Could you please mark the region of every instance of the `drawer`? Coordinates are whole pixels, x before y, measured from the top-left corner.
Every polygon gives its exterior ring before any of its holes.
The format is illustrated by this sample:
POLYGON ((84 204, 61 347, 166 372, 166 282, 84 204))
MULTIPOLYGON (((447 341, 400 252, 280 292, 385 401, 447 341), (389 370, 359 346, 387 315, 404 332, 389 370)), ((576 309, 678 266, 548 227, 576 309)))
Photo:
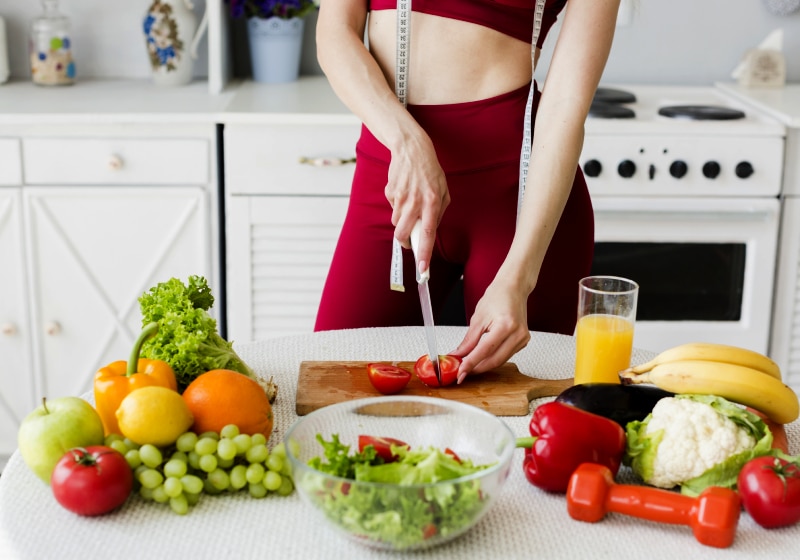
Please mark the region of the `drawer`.
POLYGON ((22 170, 20 152, 20 145, 17 139, 0 138, 0 186, 22 185, 22 170))
POLYGON ((207 140, 191 139, 143 139, 25 138, 22 147, 25 184, 48 185, 204 185, 208 183, 210 174, 209 149, 207 140))
POLYGON ((225 164, 226 190, 231 194, 345 195, 349 195, 354 169, 355 145, 360 133, 360 124, 356 122, 349 124, 283 124, 250 126, 246 125, 225 125, 225 164))

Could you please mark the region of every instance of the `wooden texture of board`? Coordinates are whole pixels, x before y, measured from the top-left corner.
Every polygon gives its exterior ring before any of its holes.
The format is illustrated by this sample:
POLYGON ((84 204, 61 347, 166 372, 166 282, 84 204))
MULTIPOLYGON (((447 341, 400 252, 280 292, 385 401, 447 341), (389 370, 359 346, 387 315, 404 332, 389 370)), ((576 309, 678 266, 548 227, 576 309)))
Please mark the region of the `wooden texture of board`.
MULTIPOLYGON (((499 416, 524 416, 530 413, 530 401, 536 398, 555 396, 574 384, 572 378, 553 380, 534 378, 522 374, 515 364, 509 362, 492 371, 477 375, 468 376, 462 384, 439 388, 433 388, 425 385, 413 374, 410 383, 400 394, 426 396, 457 400, 483 409, 499 416)), ((369 382, 367 371, 368 362, 352 361, 303 361, 300 366, 296 400, 296 411, 298 415, 304 415, 325 406, 355 399, 382 396, 369 382)), ((394 364, 413 372, 414 362, 385 362, 394 364)))

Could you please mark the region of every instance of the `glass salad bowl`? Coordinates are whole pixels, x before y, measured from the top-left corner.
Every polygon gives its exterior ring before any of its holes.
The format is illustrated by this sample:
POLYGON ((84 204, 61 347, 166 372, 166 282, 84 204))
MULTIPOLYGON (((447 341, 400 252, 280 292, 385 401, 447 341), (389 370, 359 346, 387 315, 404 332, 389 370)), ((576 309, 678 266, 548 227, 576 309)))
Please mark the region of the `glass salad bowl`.
POLYGON ((508 476, 516 440, 510 428, 499 418, 474 406, 439 398, 408 396, 384 396, 349 401, 321 408, 296 421, 286 434, 285 441, 296 487, 302 497, 328 525, 361 544, 388 550, 412 550, 430 547, 455 539, 476 524, 495 502, 508 476), (375 454, 390 460, 375 459, 375 454))

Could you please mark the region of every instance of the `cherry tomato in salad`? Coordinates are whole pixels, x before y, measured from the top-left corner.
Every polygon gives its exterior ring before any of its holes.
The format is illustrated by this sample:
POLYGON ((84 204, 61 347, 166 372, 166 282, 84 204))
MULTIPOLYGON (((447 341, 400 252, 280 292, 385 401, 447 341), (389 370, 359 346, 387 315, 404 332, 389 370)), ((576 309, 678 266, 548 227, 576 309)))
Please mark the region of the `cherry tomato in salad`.
POLYGON ((744 508, 753 519, 764 528, 774 528, 792 525, 800 521, 800 464, 768 455, 749 460, 739 472, 737 486, 744 508))
POLYGON ((376 449, 377 455, 383 459, 387 463, 395 461, 398 457, 392 453, 391 448, 392 445, 409 448, 408 444, 398 439, 387 437, 382 437, 366 435, 358 435, 358 448, 360 453, 370 444, 376 449))
POLYGON ((373 387, 381 393, 386 395, 398 393, 406 387, 410 380, 412 374, 407 370, 391 364, 381 363, 370 363, 367 367, 368 378, 373 387))
POLYGON ((132 490, 133 484, 133 473, 124 456, 117 451, 107 446, 98 445, 71 449, 58 461, 54 468, 51 480, 51 486, 54 496, 60 505, 76 514, 84 516, 95 516, 107 513, 119 507, 125 502, 132 490))
MULTIPOLYGON (((441 377, 441 386, 447 386, 456 382, 458 370, 461 363, 461 357, 454 355, 439 355, 439 361, 441 377)), ((432 362, 427 354, 420 357, 416 362, 414 368, 415 373, 422 383, 430 387, 439 387, 440 385, 436 377, 435 371, 432 362)))

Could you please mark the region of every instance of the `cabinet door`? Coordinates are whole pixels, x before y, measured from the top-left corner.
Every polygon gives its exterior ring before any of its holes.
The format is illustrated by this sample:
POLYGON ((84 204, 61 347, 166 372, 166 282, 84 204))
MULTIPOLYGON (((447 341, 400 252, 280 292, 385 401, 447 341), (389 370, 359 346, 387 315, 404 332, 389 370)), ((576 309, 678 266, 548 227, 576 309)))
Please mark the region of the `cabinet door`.
POLYGON ((31 342, 27 319, 26 296, 26 279, 23 255, 22 198, 21 189, 0 189, 0 469, 4 456, 9 456, 16 447, 17 431, 23 418, 34 408, 36 404, 33 379, 31 375, 31 342))
POLYGON ((348 204, 348 197, 234 196, 228 199, 227 238, 228 334, 230 340, 241 342, 312 332, 321 294, 348 204))
POLYGON ((37 392, 48 397, 80 394, 91 390, 95 370, 113 361, 126 360, 141 325, 141 316, 138 303, 139 296, 155 284, 173 277, 184 279, 193 274, 210 276, 210 234, 206 192, 200 188, 111 187, 83 188, 29 188, 24 191, 32 294, 32 330, 35 342, 34 363, 37 374, 37 392))
POLYGON ((773 311, 771 342, 769 355, 781 367, 784 382, 800 394, 800 197, 787 197, 783 202, 780 242, 773 311))

